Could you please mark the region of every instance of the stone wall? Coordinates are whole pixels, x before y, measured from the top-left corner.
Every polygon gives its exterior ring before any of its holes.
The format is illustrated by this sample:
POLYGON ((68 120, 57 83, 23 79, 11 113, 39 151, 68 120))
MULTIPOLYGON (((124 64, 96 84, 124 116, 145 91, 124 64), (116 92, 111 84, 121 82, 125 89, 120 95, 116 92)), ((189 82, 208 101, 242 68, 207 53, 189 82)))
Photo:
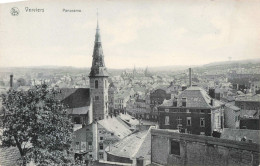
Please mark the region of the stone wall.
POLYGON ((93 102, 93 120, 100 120, 106 118, 104 117, 108 115, 108 78, 106 77, 91 77, 90 80, 90 82, 91 98, 93 102), (95 81, 98 81, 98 88, 95 88, 95 81), (96 96, 98 96, 98 99, 95 99, 96 96))
POLYGON ((227 165, 259 165, 259 160, 260 151, 259 149, 260 145, 258 144, 222 139, 211 137, 187 134, 176 133, 170 130, 152 129, 152 142, 151 159, 153 163, 165 165, 220 165, 218 166, 227 165), (180 154, 171 154, 171 143, 172 139, 180 144, 180 154))

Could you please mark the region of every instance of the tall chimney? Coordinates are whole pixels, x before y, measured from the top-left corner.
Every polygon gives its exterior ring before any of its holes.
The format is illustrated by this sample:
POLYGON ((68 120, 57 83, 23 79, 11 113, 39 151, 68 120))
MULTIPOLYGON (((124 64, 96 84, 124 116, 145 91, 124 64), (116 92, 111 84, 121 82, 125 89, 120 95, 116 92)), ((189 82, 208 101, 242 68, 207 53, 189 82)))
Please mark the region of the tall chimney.
POLYGON ((193 86, 192 85, 192 79, 191 72, 191 68, 189 68, 189 87, 193 86))
POLYGON ((11 74, 10 77, 10 88, 13 88, 13 74, 11 74))

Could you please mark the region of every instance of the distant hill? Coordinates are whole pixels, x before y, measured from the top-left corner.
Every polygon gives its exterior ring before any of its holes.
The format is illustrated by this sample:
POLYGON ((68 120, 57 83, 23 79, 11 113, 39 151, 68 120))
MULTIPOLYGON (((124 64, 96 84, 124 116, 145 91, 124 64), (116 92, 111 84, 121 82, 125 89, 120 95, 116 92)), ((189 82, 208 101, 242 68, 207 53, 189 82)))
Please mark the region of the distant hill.
POLYGON ((206 67, 209 66, 223 65, 230 64, 246 64, 250 63, 255 64, 260 63, 260 59, 249 59, 247 60, 243 60, 231 61, 227 61, 215 62, 203 65, 201 65, 206 67))
MULTIPOLYGON (((62 74, 66 73, 71 74, 81 74, 88 75, 90 71, 90 67, 83 68, 67 66, 32 66, 28 67, 0 67, 0 73, 13 73, 20 72, 18 73, 27 72, 31 70, 39 72, 62 73, 62 74)), ((248 60, 232 61, 228 61, 216 62, 203 65, 195 65, 191 66, 179 65, 165 66, 153 67, 149 67, 148 65, 148 70, 151 72, 163 72, 161 71, 170 72, 177 71, 186 70, 191 67, 192 68, 201 68, 199 69, 205 68, 209 69, 210 68, 216 68, 222 66, 228 65, 230 67, 238 65, 236 64, 241 64, 242 66, 248 64, 260 64, 260 59, 250 59, 248 60)), ((127 70, 131 70, 134 68, 128 69, 130 68, 120 69, 108 68, 109 73, 112 75, 120 75, 124 70, 129 69, 127 70)), ((142 68, 144 70, 145 68, 146 67, 142 68)), ((138 67, 137 70, 139 69, 138 67)))

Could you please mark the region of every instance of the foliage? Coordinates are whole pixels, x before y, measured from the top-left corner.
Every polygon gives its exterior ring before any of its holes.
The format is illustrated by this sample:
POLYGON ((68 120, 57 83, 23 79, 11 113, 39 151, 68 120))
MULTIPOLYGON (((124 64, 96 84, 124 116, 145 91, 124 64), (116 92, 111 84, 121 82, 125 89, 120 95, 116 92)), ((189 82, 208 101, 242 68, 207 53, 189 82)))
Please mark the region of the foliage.
POLYGON ((58 91, 53 89, 49 89, 44 83, 43 85, 38 85, 31 88, 27 91, 17 91, 12 89, 7 92, 9 93, 2 95, 3 103, 3 107, 5 112, 3 136, 2 137, 2 145, 6 147, 15 146, 18 148, 21 155, 21 160, 23 165, 32 161, 37 165, 70 165, 72 159, 70 149, 73 127, 66 113, 66 109, 60 101, 55 98, 55 95, 57 95, 58 91))
POLYGON ((18 79, 16 85, 17 83, 17 87, 21 86, 25 86, 26 84, 26 80, 24 78, 20 78, 18 79))

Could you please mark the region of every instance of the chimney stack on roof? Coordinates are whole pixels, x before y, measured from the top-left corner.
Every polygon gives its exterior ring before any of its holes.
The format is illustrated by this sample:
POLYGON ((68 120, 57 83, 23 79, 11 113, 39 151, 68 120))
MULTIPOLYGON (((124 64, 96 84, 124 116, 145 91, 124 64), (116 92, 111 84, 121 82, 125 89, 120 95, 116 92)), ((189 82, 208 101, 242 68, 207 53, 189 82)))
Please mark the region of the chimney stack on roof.
POLYGON ((191 68, 189 68, 189 87, 193 86, 192 85, 192 79, 191 68))
POLYGON ((11 74, 10 77, 10 88, 13 88, 13 74, 11 74))
POLYGON ((214 106, 214 100, 212 98, 210 101, 210 105, 213 106, 214 106))

